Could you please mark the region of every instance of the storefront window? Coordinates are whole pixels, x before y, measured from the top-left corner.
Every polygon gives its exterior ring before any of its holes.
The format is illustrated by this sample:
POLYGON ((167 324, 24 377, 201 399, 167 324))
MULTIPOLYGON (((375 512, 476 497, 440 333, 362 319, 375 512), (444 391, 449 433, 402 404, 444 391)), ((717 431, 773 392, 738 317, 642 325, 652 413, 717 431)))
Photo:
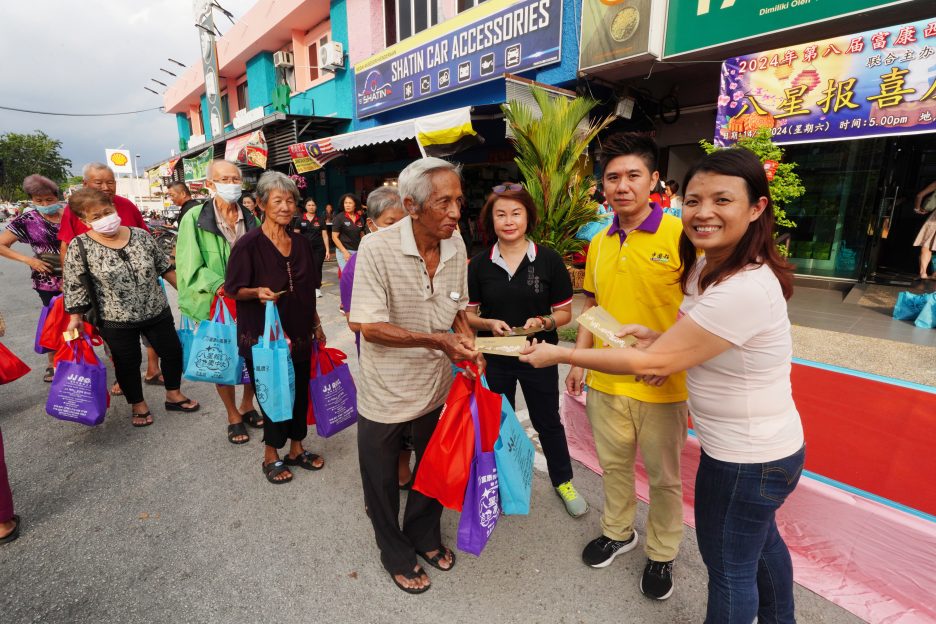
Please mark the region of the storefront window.
POLYGON ((860 277, 862 259, 869 240, 868 228, 876 199, 883 164, 884 138, 830 142, 786 146, 786 159, 798 164, 797 171, 806 189, 805 194, 786 206, 787 214, 798 225, 791 233, 791 259, 798 273, 829 277, 854 278, 860 277))

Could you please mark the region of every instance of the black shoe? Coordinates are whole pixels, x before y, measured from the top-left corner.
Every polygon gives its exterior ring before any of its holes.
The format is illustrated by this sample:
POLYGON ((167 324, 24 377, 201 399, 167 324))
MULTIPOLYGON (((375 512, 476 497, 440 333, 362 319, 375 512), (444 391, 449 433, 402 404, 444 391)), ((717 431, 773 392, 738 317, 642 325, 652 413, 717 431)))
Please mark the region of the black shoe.
POLYGON ((648 559, 640 584, 640 590, 646 596, 658 600, 664 600, 670 597, 673 593, 674 587, 672 576, 673 561, 663 562, 652 561, 648 559))
POLYGON ((602 568, 608 566, 618 554, 628 552, 636 547, 638 540, 636 530, 628 541, 622 541, 614 540, 603 535, 591 541, 584 549, 582 555, 583 562, 593 568, 602 568))

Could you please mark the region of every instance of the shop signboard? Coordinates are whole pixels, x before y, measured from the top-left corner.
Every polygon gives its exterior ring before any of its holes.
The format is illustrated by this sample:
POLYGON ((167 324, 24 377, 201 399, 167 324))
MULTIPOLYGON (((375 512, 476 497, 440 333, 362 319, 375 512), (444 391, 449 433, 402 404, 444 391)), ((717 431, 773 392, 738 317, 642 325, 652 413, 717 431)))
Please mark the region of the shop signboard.
POLYGON ((730 58, 722 66, 715 134, 715 145, 725 146, 761 128, 770 128, 776 143, 810 142, 929 132, 936 132, 936 18, 933 18, 761 53, 730 58))
POLYGON ((879 8, 901 4, 912 0, 687 0, 669 0, 666 24, 665 43, 665 58, 732 43, 772 33, 879 8))
POLYGON ((479 5, 399 43, 355 65, 355 98, 357 116, 362 118, 502 77, 504 73, 516 73, 560 61, 561 46, 562 0, 488 0, 479 5))
POLYGON ((133 174, 133 166, 131 160, 131 154, 129 150, 121 149, 105 149, 106 162, 115 174, 133 174))
POLYGON ((213 148, 209 148, 191 158, 183 158, 184 178, 185 182, 193 182, 206 180, 208 167, 213 157, 213 148))
POLYGON ((658 2, 654 3, 649 0, 583 0, 580 42, 579 70, 585 71, 625 61, 661 56, 664 8, 658 2))
POLYGON ((225 146, 225 159, 231 161, 253 166, 262 169, 266 169, 268 152, 267 144, 262 130, 257 130, 227 140, 225 146))

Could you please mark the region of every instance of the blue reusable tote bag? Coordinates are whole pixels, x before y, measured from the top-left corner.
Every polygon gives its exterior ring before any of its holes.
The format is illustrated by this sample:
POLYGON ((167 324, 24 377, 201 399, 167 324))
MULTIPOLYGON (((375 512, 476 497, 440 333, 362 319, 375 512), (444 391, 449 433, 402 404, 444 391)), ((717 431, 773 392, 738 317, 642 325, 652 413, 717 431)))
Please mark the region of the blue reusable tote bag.
POLYGON ((189 361, 191 356, 196 326, 193 320, 183 314, 181 317, 180 325, 177 330, 177 334, 183 350, 183 372, 187 369, 189 361))
POLYGON ((263 336, 252 348, 253 366, 253 377, 256 389, 256 395, 265 417, 274 422, 283 422, 292 418, 295 398, 295 371, 290 355, 290 351, 275 302, 267 301, 265 305, 265 320, 263 336))
POLYGON ((214 316, 209 320, 201 322, 196 329, 192 343, 190 356, 186 354, 185 379, 198 382, 205 382, 223 385, 238 385, 241 375, 241 368, 237 345, 237 327, 226 305, 218 305, 214 316))
POLYGON ((914 321, 922 311, 927 302, 927 295, 903 291, 898 294, 892 317, 897 320, 901 320, 914 321))
MULTIPOLYGON (((499 435, 494 447, 494 452, 497 470, 500 501, 503 513, 510 515, 525 515, 529 514, 532 484, 535 448, 518 419, 506 396, 501 395, 501 417, 499 435)), ((487 380, 482 376, 482 382, 487 388, 487 380)))

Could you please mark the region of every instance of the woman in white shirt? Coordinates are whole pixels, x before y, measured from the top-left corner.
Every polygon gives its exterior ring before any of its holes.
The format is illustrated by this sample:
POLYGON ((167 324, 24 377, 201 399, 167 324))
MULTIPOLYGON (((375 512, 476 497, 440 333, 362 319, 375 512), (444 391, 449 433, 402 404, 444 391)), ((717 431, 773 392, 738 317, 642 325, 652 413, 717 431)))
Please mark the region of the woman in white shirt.
POLYGON ((778 255, 773 238, 774 219, 768 184, 761 163, 751 151, 731 148, 710 154, 691 169, 686 176, 680 254, 683 270, 680 280, 685 297, 678 322, 663 335, 636 324, 621 328, 619 336, 634 335, 637 348, 575 350, 542 343, 531 345, 520 359, 538 367, 564 363, 613 374, 636 374, 648 383, 660 383, 664 377, 686 369, 690 412, 703 451, 696 479, 695 519, 699 548, 710 575, 706 623, 749 624, 757 617, 760 622, 794 623, 792 566, 789 553, 776 527, 775 513, 796 486, 803 468, 805 451, 802 425, 792 398, 790 379, 792 344, 786 302, 793 293, 790 266, 778 255))

